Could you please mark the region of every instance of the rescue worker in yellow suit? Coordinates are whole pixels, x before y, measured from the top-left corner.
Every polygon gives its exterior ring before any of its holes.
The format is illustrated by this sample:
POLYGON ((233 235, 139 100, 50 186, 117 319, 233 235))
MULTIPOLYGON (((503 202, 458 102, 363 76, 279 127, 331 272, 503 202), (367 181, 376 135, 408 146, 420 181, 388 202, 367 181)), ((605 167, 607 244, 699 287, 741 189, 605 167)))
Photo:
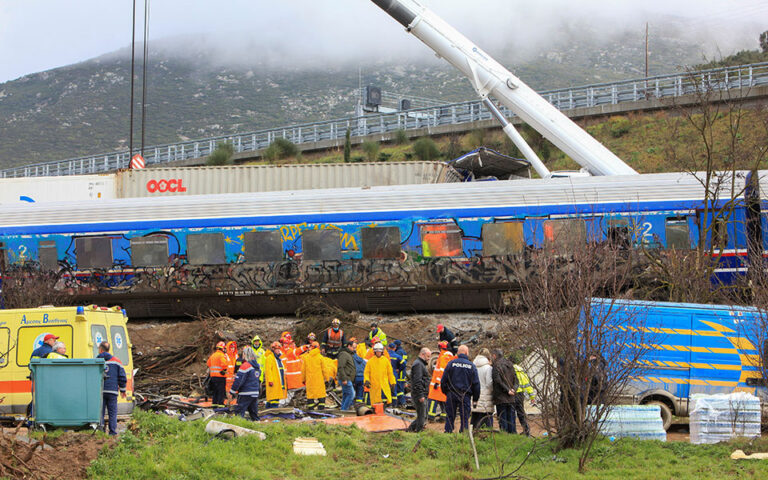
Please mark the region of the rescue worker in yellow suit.
POLYGON ((373 348, 374 356, 367 362, 364 373, 364 385, 370 389, 370 401, 371 405, 377 404, 382 402, 382 393, 385 398, 387 404, 392 404, 392 392, 396 384, 396 380, 393 371, 390 359, 384 355, 384 346, 380 343, 376 343, 373 348))
POLYGON ((282 345, 278 342, 273 342, 269 350, 265 352, 264 357, 265 366, 264 381, 266 388, 266 403, 265 408, 275 408, 279 406, 280 401, 286 399, 287 391, 285 373, 285 369, 282 360, 282 345))
POLYGON ((440 387, 443 373, 448 363, 456 357, 450 352, 448 341, 440 341, 438 345, 440 352, 432 374, 428 395, 429 403, 427 413, 429 420, 435 421, 441 418, 445 418, 446 414, 445 406, 446 396, 442 391, 440 387))
POLYGON ((324 361, 319 348, 319 343, 313 342, 310 346, 310 350, 302 356, 303 363, 301 371, 302 375, 302 380, 306 386, 307 410, 324 410, 327 393, 325 386, 326 379, 331 377, 331 373, 326 362, 324 361))

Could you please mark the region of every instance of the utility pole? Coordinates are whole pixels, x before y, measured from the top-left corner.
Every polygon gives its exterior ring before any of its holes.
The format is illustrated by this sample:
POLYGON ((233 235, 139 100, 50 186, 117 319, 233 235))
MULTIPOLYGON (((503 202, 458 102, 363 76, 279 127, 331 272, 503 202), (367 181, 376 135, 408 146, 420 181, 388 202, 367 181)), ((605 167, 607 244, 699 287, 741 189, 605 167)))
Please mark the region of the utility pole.
POLYGON ((130 94, 129 135, 129 147, 128 166, 133 155, 133 133, 134 105, 134 87, 135 65, 135 34, 136 12, 136 0, 133 0, 132 29, 131 69, 130 82, 130 94))
POLYGON ((146 102, 147 78, 148 48, 149 26, 149 0, 145 0, 144 11, 144 43, 143 64, 142 87, 142 97, 141 140, 141 155, 144 156, 145 142, 145 131, 146 109, 147 105, 146 102))
POLYGON ((649 75, 649 65, 648 67, 649 59, 649 24, 647 21, 645 27, 645 77, 647 78, 649 75))

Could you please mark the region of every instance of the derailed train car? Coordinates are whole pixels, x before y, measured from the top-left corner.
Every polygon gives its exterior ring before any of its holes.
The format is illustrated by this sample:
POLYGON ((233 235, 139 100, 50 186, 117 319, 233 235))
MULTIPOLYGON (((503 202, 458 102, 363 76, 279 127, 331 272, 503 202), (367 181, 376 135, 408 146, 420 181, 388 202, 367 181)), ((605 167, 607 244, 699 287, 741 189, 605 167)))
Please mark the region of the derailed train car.
MULTIPOLYGON (((57 271, 58 288, 71 294, 75 303, 122 304, 133 317, 175 317, 210 309, 233 314, 276 314, 293 312, 308 299, 317 297, 346 309, 365 311, 414 311, 488 309, 499 305, 518 283, 517 267, 527 251, 565 242, 586 247, 590 242, 619 241, 647 248, 691 248, 697 244, 704 215, 708 215, 707 224, 716 224, 704 241, 715 240, 723 261, 719 274, 731 274, 746 270, 748 217, 759 215, 759 208, 748 208, 744 197, 711 199, 707 210, 701 180, 685 173, 624 176, 544 179, 466 183, 111 200, 94 203, 31 204, 5 207, 0 214, 0 246, 5 270, 38 269, 57 271), (716 216, 725 207, 729 215, 716 216)), ((735 192, 744 192, 748 175, 738 175, 733 184, 735 192)))

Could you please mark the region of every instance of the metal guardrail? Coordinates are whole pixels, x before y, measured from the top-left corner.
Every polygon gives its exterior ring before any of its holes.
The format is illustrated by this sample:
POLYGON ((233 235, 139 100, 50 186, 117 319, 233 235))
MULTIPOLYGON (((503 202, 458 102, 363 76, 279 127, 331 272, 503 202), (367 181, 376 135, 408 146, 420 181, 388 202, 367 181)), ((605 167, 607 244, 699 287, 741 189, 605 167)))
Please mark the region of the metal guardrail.
MULTIPOLYGON (((491 114, 483 106, 480 100, 476 100, 390 113, 377 114, 281 127, 228 136, 223 136, 144 148, 143 152, 147 166, 204 157, 213 152, 219 142, 230 142, 236 153, 266 149, 276 138, 285 138, 298 145, 329 140, 343 139, 348 128, 354 137, 454 124, 459 124, 492 119, 491 114)), ((538 92, 560 110, 639 101, 648 99, 676 97, 704 90, 722 91, 768 85, 768 62, 740 66, 650 77, 639 79, 538 92)), ((123 151, 28 165, 0 170, 1 178, 92 174, 109 172, 129 167, 129 152, 123 151)), ((515 115, 505 107, 500 108, 509 119, 515 115)))

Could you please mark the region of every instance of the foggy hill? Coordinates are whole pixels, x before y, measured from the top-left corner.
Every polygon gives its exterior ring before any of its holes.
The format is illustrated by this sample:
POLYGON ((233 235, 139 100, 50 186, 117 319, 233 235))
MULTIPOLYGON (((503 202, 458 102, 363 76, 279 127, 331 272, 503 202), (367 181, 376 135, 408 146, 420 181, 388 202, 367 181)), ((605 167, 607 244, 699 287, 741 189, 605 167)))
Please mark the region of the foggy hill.
MULTIPOLYGON (((146 145, 154 145, 346 116, 352 113, 357 102, 358 68, 362 73, 363 85, 374 84, 386 90, 448 101, 475 99, 468 82, 446 63, 436 59, 401 63, 388 59, 370 59, 365 64, 340 62, 334 65, 294 66, 259 60, 231 66, 206 45, 205 39, 197 37, 151 42, 148 70, 146 145)), ((128 147, 130 50, 125 49, 84 62, 27 76, 0 84, 0 168, 112 151, 128 147)), ((644 70, 644 39, 641 32, 615 33, 605 39, 587 28, 572 25, 557 33, 560 39, 532 55, 520 56, 512 45, 490 52, 532 87, 539 90, 641 77, 644 70)), ((700 63, 704 55, 696 41, 676 37, 674 27, 653 36, 650 74, 661 74, 679 71, 681 65, 700 63)), ((137 66, 135 125, 135 143, 139 141, 141 62, 140 57, 137 66)))

